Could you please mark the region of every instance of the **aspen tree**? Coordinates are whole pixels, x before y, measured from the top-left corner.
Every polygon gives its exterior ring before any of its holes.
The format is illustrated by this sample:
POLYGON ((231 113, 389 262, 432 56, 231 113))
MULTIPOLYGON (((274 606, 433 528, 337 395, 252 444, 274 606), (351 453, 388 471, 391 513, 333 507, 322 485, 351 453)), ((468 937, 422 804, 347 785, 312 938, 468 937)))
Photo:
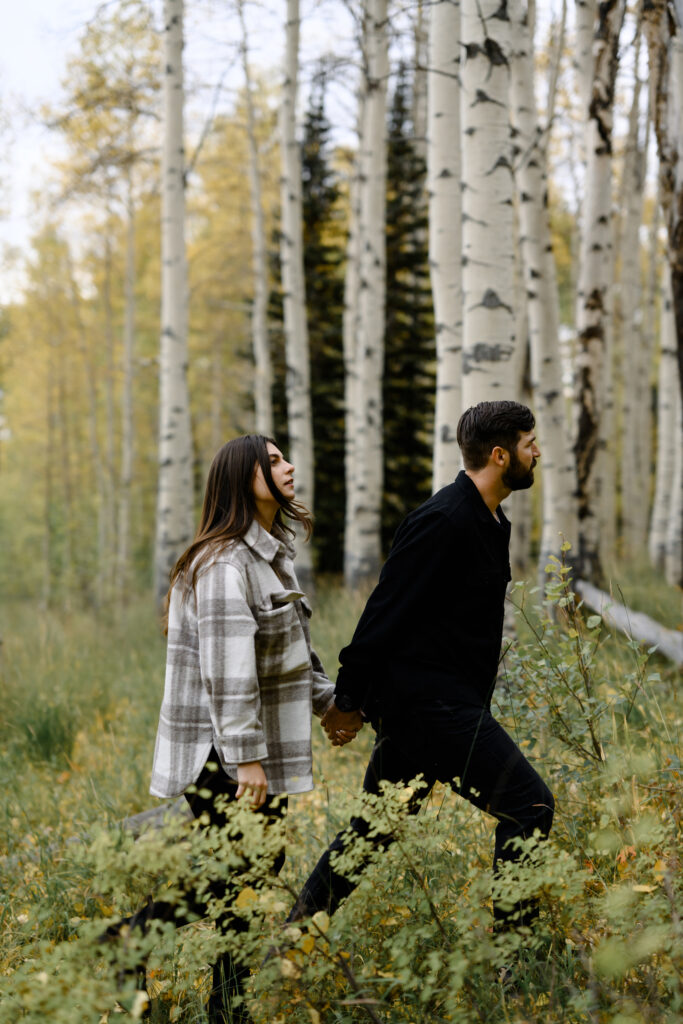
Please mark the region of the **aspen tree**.
POLYGON ((161 197, 162 201, 161 228, 162 284, 160 363, 159 462, 155 556, 155 594, 161 603, 168 587, 169 574, 176 560, 191 541, 193 530, 192 444, 187 379, 187 272, 185 242, 184 120, 183 37, 183 0, 164 0, 163 95, 164 100, 161 197))
POLYGON ((351 587, 377 577, 381 559, 382 444, 382 385, 385 287, 385 219, 387 155, 386 148, 386 96, 388 69, 387 0, 365 0, 362 11, 362 42, 363 64, 360 101, 362 120, 359 136, 359 216, 357 221, 359 262, 357 299, 358 303, 357 331, 354 340, 354 407, 353 476, 347 489, 347 523, 355 522, 352 535, 345 538, 345 579, 351 587))
MULTIPOLYGON (((677 0, 672 10, 665 0, 648 0, 644 5, 644 27, 648 41, 650 76, 654 92, 653 121, 657 143, 661 205, 668 238, 668 255, 673 311, 676 328, 676 341, 679 382, 679 402, 683 386, 683 30, 683 3, 677 0)), ((683 542, 679 539, 683 534, 683 512, 680 501, 680 472, 676 477, 672 490, 676 506, 671 512, 666 563, 667 578, 683 586, 683 542)), ((680 428, 676 442, 679 449, 683 444, 683 424, 680 428)))
POLYGON ((663 276, 660 324, 658 383, 657 394, 657 441, 655 471, 655 489, 648 542, 649 557, 652 565, 663 572, 666 568, 667 556, 668 530, 672 512, 672 501, 674 490, 672 483, 676 475, 677 448, 682 448, 678 435, 680 414, 680 389, 678 385, 676 332, 671 295, 671 285, 667 274, 663 276))
POLYGON ((427 188, 429 199, 429 255, 436 330, 437 370, 432 487, 434 492, 452 480, 461 466, 455 431, 462 408, 461 390, 462 344, 461 223, 460 102, 459 74, 460 70, 460 0, 439 0, 431 8, 429 30, 427 152, 427 188))
POLYGON ((266 241, 262 194, 261 171, 256 128, 256 114, 253 96, 253 83, 248 51, 248 40, 245 15, 245 0, 238 0, 237 6, 241 29, 240 50, 245 81, 246 123, 249 156, 248 165, 252 221, 252 261, 253 279, 252 340, 254 359, 254 393, 256 432, 271 437, 273 433, 272 388, 272 371, 268 339, 266 314, 268 297, 266 241))
POLYGON ((640 231, 643 218, 648 132, 646 128, 640 139, 640 108, 641 86, 639 75, 640 32, 638 25, 635 53, 635 76, 625 149, 620 202, 621 222, 617 248, 621 263, 617 292, 617 297, 621 375, 621 429, 620 477, 622 537, 625 552, 634 556, 646 542, 648 519, 648 502, 643 500, 643 486, 650 475, 648 438, 651 430, 649 404, 649 379, 652 353, 647 344, 647 336, 643 330, 642 304, 640 231))
POLYGON ((601 581, 600 519, 598 454, 600 449, 602 419, 605 407, 605 377, 607 370, 608 321, 612 250, 611 191, 613 106, 619 36, 624 16, 624 0, 609 0, 600 5, 599 20, 595 37, 593 85, 589 110, 590 118, 587 130, 587 163, 583 209, 579 267, 577 325, 577 344, 575 364, 575 448, 579 523, 576 555, 580 574, 595 582, 601 581))
POLYGON ((563 25, 561 29, 549 89, 549 103, 544 126, 538 120, 533 74, 534 64, 532 23, 533 5, 529 3, 526 13, 518 2, 513 7, 513 54, 511 62, 512 121, 515 143, 515 180, 517 193, 520 241, 529 336, 532 400, 542 454, 542 525, 539 570, 543 574, 550 555, 557 554, 563 539, 575 543, 576 515, 574 504, 574 464, 564 404, 559 346, 559 301, 548 208, 547 156, 557 70, 563 43, 563 25))
MULTIPOLYGON (((296 497, 313 512, 314 489, 313 468, 313 437, 310 380, 310 364, 303 248, 302 183, 301 153, 296 135, 296 108, 298 75, 300 18, 298 0, 287 0, 285 70, 280 118, 281 170, 281 227, 280 246, 283 293, 289 447, 288 457, 295 467, 296 497)), ((305 545, 299 531, 298 540, 297 574, 303 586, 311 589, 313 570, 310 545, 305 545)))
POLYGON ((462 101, 462 219, 463 363, 462 404, 464 408, 483 401, 515 397, 512 360, 515 345, 513 192, 509 114, 509 77, 510 23, 498 0, 461 0, 462 101))

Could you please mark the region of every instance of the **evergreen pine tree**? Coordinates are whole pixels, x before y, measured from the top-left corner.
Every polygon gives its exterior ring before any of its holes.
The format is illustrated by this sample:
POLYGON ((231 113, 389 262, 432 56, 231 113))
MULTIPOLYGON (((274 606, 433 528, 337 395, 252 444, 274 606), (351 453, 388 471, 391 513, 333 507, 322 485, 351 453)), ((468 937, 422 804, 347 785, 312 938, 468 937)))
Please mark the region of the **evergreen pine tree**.
POLYGON ((400 67, 390 113, 388 148, 387 205, 387 258, 385 364, 383 393, 384 413, 384 454, 383 547, 387 550, 402 517, 430 496, 435 379, 435 352, 433 311, 429 272, 425 187, 426 167, 414 144, 410 114, 410 91, 405 66, 400 67))

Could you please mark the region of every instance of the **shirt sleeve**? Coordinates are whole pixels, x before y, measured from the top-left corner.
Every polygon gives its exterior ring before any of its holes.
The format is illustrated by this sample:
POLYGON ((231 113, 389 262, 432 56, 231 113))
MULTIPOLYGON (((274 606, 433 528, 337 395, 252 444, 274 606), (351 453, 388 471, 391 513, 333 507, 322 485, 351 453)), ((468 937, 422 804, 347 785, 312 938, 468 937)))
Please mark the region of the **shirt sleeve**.
POLYGON ((314 713, 321 719, 334 702, 334 686, 329 679, 315 650, 310 647, 310 653, 312 669, 312 704, 314 713))
POLYGON ((246 598, 246 582, 238 567, 224 562, 215 562, 200 576, 196 584, 199 651, 202 682, 208 693, 210 713, 215 735, 224 763, 235 764, 265 759, 268 753, 261 721, 261 704, 254 639, 258 627, 246 598))

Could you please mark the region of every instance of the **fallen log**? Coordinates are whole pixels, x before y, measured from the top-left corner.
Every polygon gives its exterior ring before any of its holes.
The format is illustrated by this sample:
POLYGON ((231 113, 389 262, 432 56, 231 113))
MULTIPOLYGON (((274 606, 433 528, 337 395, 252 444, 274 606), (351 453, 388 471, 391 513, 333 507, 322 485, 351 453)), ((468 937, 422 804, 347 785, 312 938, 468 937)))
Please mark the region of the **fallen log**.
POLYGON ((574 589, 588 607, 598 613, 607 624, 614 627, 644 646, 650 647, 656 646, 658 650, 677 665, 683 665, 683 632, 666 628, 645 614, 633 611, 587 581, 579 580, 574 583, 574 589))

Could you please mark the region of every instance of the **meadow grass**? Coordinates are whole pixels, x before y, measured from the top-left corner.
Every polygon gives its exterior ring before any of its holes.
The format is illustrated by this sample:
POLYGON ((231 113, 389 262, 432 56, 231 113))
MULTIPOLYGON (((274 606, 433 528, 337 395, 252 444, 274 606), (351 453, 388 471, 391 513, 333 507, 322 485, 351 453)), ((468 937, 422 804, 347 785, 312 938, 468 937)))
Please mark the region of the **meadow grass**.
MULTIPOLYGON (((386 796, 399 841, 364 876, 353 896, 330 923, 322 918, 290 935, 292 952, 254 974, 249 998, 255 1023, 380 1020, 384 1022, 499 1021, 673 1022, 683 1015, 680 852, 682 819, 680 674, 661 657, 646 658, 633 644, 605 635, 599 624, 545 616, 541 609, 518 619, 518 640, 505 660, 496 699, 497 712, 555 792, 558 816, 547 849, 529 852, 528 867, 498 885, 526 886, 540 896, 543 908, 536 949, 519 952, 493 935, 490 925, 492 821, 438 784, 419 817, 405 819, 402 793, 386 796), (508 990, 496 983, 496 965, 515 956, 523 966, 508 990), (591 728, 605 751, 603 762, 591 756, 591 728), (588 689, 577 704, 575 683, 588 689)), ((107 919, 135 908, 154 885, 167 885, 187 861, 186 839, 162 837, 137 845, 115 823, 158 802, 146 794, 164 672, 164 640, 149 597, 141 596, 111 621, 87 613, 47 614, 28 602, 3 609, 2 682, 6 713, 0 726, 0 893, 0 1024, 52 1020, 72 1024, 108 1020, 119 997, 135 1017, 134 992, 115 992, 114 970, 93 941, 107 919)), ((292 799, 287 828, 287 861, 279 884, 257 901, 252 961, 258 963, 297 891, 325 845, 347 821, 358 794, 373 735, 367 727, 348 748, 330 748, 319 728, 313 728, 317 789, 292 799)), ((159 938, 150 964, 155 1020, 202 1024, 207 964, 216 940, 212 928, 199 924, 159 938)), ((349 641, 364 602, 331 579, 318 584, 312 627, 314 644, 333 679, 339 649, 349 641)), ((681 593, 648 581, 639 608, 675 626, 681 593)), ((637 608, 642 568, 625 575, 624 593, 637 608)), ((196 846, 193 864, 206 864, 214 852, 196 846)), ((527 609, 534 596, 517 601, 527 609)))

